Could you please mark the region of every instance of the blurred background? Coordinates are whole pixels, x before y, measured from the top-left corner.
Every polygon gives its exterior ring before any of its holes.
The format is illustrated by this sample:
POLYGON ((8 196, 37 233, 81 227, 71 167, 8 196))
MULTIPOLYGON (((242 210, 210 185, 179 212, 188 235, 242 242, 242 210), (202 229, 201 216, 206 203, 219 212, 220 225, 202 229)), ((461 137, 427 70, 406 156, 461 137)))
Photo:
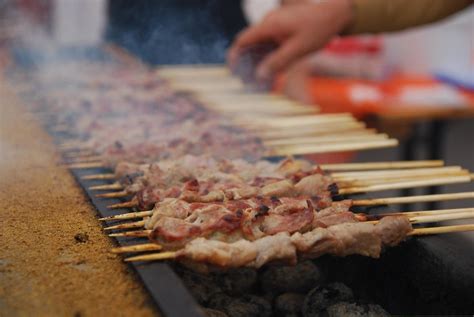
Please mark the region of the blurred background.
MULTIPOLYGON (((306 64, 281 75, 272 88, 304 103, 318 105, 325 112, 350 112, 370 125, 399 139, 403 145, 397 149, 360 153, 350 153, 319 157, 319 161, 369 161, 407 159, 443 159, 449 164, 458 164, 474 171, 474 7, 470 8, 438 23, 408 31, 387 35, 337 38, 324 49, 310 57, 306 64)), ((138 0, 134 1, 116 0, 0 0, 0 46, 15 51, 14 57, 31 66, 59 58, 67 58, 71 55, 104 58, 99 49, 105 43, 113 43, 127 51, 133 56, 151 65, 184 64, 213 64, 225 62, 226 50, 238 32, 248 25, 260 21, 267 12, 281 3, 275 0, 220 1, 216 0, 138 0)), ((450 186, 451 191, 468 191, 470 184, 450 186)), ((7 54, 0 55, 0 65, 7 66, 7 54)), ((456 202, 449 202, 449 206, 456 207, 456 202)), ((430 189, 434 192, 442 189, 430 189)))

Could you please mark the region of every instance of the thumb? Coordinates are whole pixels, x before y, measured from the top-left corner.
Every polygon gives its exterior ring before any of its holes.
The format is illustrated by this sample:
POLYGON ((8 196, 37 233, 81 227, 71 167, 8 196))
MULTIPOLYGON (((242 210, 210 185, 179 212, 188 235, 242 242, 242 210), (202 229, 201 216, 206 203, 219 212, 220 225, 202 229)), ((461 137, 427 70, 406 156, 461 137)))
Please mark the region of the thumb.
POLYGON ((282 71, 288 67, 291 63, 310 52, 308 51, 303 44, 304 42, 298 37, 293 37, 284 42, 280 47, 265 57, 258 67, 256 72, 256 76, 258 80, 263 82, 271 80, 277 73, 282 71))

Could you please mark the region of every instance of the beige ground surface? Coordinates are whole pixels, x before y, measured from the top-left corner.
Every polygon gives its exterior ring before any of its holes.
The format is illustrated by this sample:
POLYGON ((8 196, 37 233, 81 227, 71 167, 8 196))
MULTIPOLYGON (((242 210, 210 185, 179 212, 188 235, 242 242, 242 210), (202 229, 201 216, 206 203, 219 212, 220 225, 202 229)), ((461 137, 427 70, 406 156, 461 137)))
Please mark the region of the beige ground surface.
POLYGON ((150 316, 154 314, 146 294, 140 285, 119 258, 106 252, 113 245, 101 230, 93 209, 67 170, 57 165, 57 160, 51 140, 31 115, 27 114, 25 109, 0 77, 0 303, 0 316, 150 316), (88 242, 76 242, 75 236, 78 232, 88 234, 88 242))

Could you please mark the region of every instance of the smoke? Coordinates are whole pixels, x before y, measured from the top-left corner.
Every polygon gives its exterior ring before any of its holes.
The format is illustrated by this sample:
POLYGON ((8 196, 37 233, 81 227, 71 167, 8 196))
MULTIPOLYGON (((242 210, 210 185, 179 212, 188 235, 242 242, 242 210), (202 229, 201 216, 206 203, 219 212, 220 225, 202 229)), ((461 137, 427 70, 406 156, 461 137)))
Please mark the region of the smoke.
POLYGON ((110 59, 101 49, 102 40, 106 22, 105 18, 106 0, 80 0, 76 1, 62 0, 29 2, 15 1, 2 1, 0 7, 0 31, 8 35, 6 45, 10 51, 16 66, 21 66, 27 69, 34 69, 38 71, 43 68, 62 62, 92 59, 95 60, 99 59, 106 60, 110 59))
POLYGON ((226 50, 236 33, 245 26, 245 22, 239 1, 176 1, 164 0, 159 2, 155 1, 139 0, 130 5, 130 2, 118 0, 109 3, 109 15, 110 21, 107 33, 107 38, 118 43, 151 64, 223 63, 225 61, 226 50))
MULTIPOLYGON (((148 138, 147 129, 143 130, 145 136, 134 136, 118 120, 114 121, 114 116, 124 116, 128 118, 126 127, 145 126, 156 127, 153 133, 156 138, 147 143, 162 142, 157 138, 163 134, 156 122, 160 120, 160 112, 151 116, 137 115, 139 107, 145 108, 157 102, 158 97, 152 94, 173 94, 167 86, 154 80, 152 71, 141 73, 142 69, 130 70, 125 63, 117 67, 94 62, 99 58, 106 62, 115 62, 102 50, 102 46, 82 41, 74 42, 63 33, 53 29, 59 25, 53 21, 65 23, 67 19, 56 17, 51 12, 37 19, 20 10, 15 13, 17 17, 18 34, 12 42, 12 51, 16 61, 15 66, 22 65, 26 71, 12 76, 11 80, 18 84, 24 81, 29 90, 24 93, 26 101, 33 113, 50 115, 52 111, 53 122, 48 116, 44 121, 51 126, 70 126, 83 123, 76 136, 87 138, 90 131, 86 127, 100 121, 106 121, 114 132, 113 138, 134 141, 148 138), (100 111, 100 118, 95 117, 93 111, 86 109, 87 103, 93 103, 100 111), (82 113, 93 114, 88 118, 82 113), (124 131, 119 135, 118 130, 124 131)), ((194 5, 178 8, 160 5, 163 3, 142 1, 122 3, 122 7, 114 7, 115 1, 111 1, 108 8, 109 22, 106 39, 113 39, 127 49, 149 62, 159 64, 202 63, 216 63, 224 61, 225 52, 236 30, 228 29, 227 24, 234 24, 216 13, 216 9, 212 7, 213 1, 209 1, 209 7, 198 8, 194 5)), ((100 143, 107 147, 110 132, 103 135, 95 135, 96 139, 107 138, 107 142, 100 143)), ((190 130, 196 122, 186 117, 190 130)), ((209 124, 215 123, 209 114, 209 124)), ((68 35, 78 33, 73 30, 68 35)), ((195 142, 201 142, 198 136, 195 142)), ((88 16, 80 13, 81 17, 88 16)))
POLYGON ((194 0, 162 0, 158 1, 142 0, 133 1, 119 0, 108 1, 84 0, 71 1, 67 0, 48 1, 49 6, 40 10, 36 8, 21 8, 14 12, 16 29, 12 48, 19 64, 30 67, 36 67, 45 62, 82 58, 106 58, 98 53, 100 45, 98 34, 103 34, 103 40, 116 43, 148 63, 157 65, 166 64, 221 63, 225 61, 226 50, 235 36, 246 24, 240 1, 194 0), (98 21, 102 15, 102 22, 98 21))

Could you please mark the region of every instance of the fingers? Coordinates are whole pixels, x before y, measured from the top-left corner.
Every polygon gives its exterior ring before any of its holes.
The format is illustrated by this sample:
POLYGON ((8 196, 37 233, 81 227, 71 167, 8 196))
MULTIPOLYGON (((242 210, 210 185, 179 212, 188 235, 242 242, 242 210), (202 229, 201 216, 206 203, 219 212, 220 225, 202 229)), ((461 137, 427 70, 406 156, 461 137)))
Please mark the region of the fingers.
POLYGON ((262 24, 245 29, 240 33, 230 48, 228 52, 227 59, 229 65, 232 70, 237 62, 239 56, 241 52, 244 48, 253 46, 262 43, 270 41, 274 38, 271 28, 268 27, 267 24, 262 24))
POLYGON ((310 52, 311 51, 305 47, 303 38, 297 37, 291 37, 286 41, 276 50, 265 57, 258 67, 256 72, 256 76, 258 80, 264 82, 269 81, 273 78, 275 74, 287 68, 291 63, 310 52))
POLYGON ((309 78, 311 78, 313 71, 312 64, 309 58, 304 58, 299 60, 289 67, 284 81, 283 91, 287 96, 304 104, 312 104, 312 96, 308 87, 309 78))

